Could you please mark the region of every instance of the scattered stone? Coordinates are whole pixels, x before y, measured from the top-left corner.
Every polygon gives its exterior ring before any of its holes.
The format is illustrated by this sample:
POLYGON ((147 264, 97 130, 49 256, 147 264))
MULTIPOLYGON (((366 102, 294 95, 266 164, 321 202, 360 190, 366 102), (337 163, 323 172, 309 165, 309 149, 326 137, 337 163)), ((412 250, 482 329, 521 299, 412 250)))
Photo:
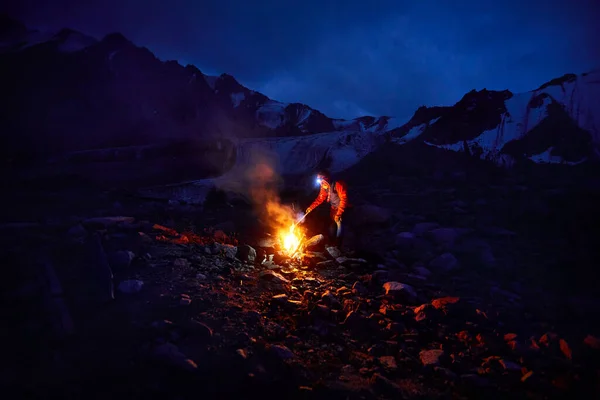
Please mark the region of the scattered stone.
POLYGON ((336 262, 341 265, 346 266, 352 267, 353 266, 360 266, 368 263, 367 262, 367 261, 361 258, 355 258, 343 257, 344 256, 336 258, 336 262))
POLYGON ((190 264, 188 260, 184 258, 176 258, 173 262, 173 264, 175 267, 182 268, 188 267, 190 264))
POLYGON ((409 302, 413 302, 417 300, 417 295, 414 289, 409 285, 398 282, 386 282, 383 286, 386 293, 386 295, 390 295, 395 297, 399 297, 409 302))
POLYGON ((190 329, 193 333, 199 337, 206 338, 211 338, 213 335, 213 331, 209 326, 204 323, 201 322, 194 319, 191 319, 189 325, 190 329))
POLYGON ((291 282, 280 274, 271 270, 266 270, 268 271, 262 271, 259 275, 260 278, 266 280, 281 284, 287 284, 291 282))
POLYGON ((522 367, 519 365, 515 363, 504 359, 499 359, 501 360, 498 360, 500 364, 505 370, 512 371, 521 371, 522 367))
POLYGON ((458 303, 460 299, 459 297, 442 297, 444 298, 440 298, 432 300, 431 305, 437 309, 439 310, 444 309, 445 309, 450 305, 458 303))
POLYGON ((436 228, 426 233, 426 236, 436 244, 445 246, 450 247, 462 233, 458 230, 453 228, 436 228))
POLYGON ((338 248, 334 247, 327 246, 325 249, 327 253, 330 256, 334 259, 336 259, 342 256, 342 254, 341 252, 338 248))
POLYGON ((185 306, 187 306, 191 304, 191 299, 189 295, 185 294, 181 294, 180 303, 180 305, 185 306))
POLYGON ((378 358, 379 363, 386 369, 388 370, 392 370, 392 371, 397 369, 397 364, 395 358, 392 356, 382 356, 378 358))
POLYGON ((353 284, 352 289, 352 293, 362 295, 368 293, 368 289, 359 281, 357 281, 353 284))
POLYGON ((402 251, 403 250, 407 250, 414 246, 416 240, 416 236, 415 233, 409 232, 401 232, 396 235, 395 242, 396 248, 397 248, 402 251))
POLYGON ((87 237, 87 232, 85 228, 80 224, 79 224, 72 227, 67 231, 67 235, 72 238, 78 240, 82 240, 86 235, 87 237))
POLYGON ((236 256, 239 260, 250 263, 254 263, 256 259, 257 255, 257 254, 256 250, 252 247, 248 245, 241 245, 243 246, 238 246, 236 256))
POLYGON ((446 272, 451 271, 458 267, 458 261, 453 254, 449 253, 445 253, 435 258, 429 263, 429 267, 433 269, 442 271, 446 272))
POLYGON ((332 260, 328 260, 326 261, 322 261, 317 263, 316 266, 317 269, 325 269, 332 268, 336 266, 336 261, 332 260))
POLYGON ((270 348, 271 353, 275 355, 279 358, 283 360, 286 360, 291 359, 295 357, 294 353, 287 347, 282 345, 271 345, 270 348))
POLYGON ((321 234, 313 236, 304 242, 304 247, 307 248, 313 247, 319 244, 325 240, 325 239, 324 235, 321 234))
POLYGON ((119 251, 111 253, 108 257, 108 260, 111 267, 114 271, 120 271, 125 270, 130 267, 131 264, 135 257, 134 253, 130 251, 119 251))
POLYGON ((144 282, 140 280, 124 280, 126 281, 122 281, 119 285, 118 288, 120 292, 128 294, 132 294, 140 292, 144 284, 144 282))
POLYGON ((572 351, 569 346, 567 342, 563 339, 560 339, 559 342, 560 349, 563 354, 567 359, 572 360, 572 351))
POLYGON ((439 227, 439 223, 426 222, 422 222, 416 224, 411 232, 417 235, 421 235, 439 227))
POLYGON ((600 339, 597 338, 591 335, 587 335, 585 339, 584 340, 584 344, 595 350, 600 350, 600 339))
POLYGON ((416 274, 423 277, 427 277, 431 275, 431 272, 426 268, 422 266, 421 266, 412 267, 416 274))
POLYGON ((197 370, 197 364, 192 360, 188 358, 174 345, 170 343, 166 343, 161 345, 156 348, 154 353, 157 358, 165 361, 171 365, 180 369, 187 371, 193 371, 197 370))
POLYGON ((288 296, 285 294, 279 294, 272 297, 272 303, 274 304, 281 305, 287 303, 288 299, 288 296))
POLYGON ((440 360, 444 355, 444 351, 439 349, 433 349, 431 350, 422 350, 419 354, 421 362, 426 366, 435 365, 440 365, 440 360))

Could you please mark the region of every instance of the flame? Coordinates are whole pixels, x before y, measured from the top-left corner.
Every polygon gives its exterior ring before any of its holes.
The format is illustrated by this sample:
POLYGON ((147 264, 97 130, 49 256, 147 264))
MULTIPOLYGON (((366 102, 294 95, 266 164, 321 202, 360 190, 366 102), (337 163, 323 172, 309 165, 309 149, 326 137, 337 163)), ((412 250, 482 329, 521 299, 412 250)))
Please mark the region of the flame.
POLYGON ((279 236, 283 251, 289 256, 293 255, 297 251, 299 246, 301 242, 301 234, 296 232, 296 225, 292 224, 289 229, 280 229, 279 236))

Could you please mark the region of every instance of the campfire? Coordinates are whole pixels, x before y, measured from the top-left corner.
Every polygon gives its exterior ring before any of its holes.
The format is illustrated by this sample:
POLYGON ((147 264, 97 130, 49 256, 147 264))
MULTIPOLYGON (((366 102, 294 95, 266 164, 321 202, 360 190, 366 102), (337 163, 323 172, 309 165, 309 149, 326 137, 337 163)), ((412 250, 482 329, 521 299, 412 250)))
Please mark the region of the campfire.
POLYGON ((300 250, 302 242, 304 238, 304 233, 300 231, 299 227, 294 223, 288 229, 284 228, 280 230, 278 235, 281 248, 284 254, 289 257, 293 257, 296 252, 300 250))

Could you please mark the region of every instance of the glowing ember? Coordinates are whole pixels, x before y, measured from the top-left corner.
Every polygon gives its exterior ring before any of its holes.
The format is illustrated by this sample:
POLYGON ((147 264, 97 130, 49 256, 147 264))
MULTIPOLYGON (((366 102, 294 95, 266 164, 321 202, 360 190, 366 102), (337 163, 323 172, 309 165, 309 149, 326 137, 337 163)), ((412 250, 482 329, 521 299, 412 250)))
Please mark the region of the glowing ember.
POLYGON ((298 249, 300 245, 301 241, 301 234, 298 233, 294 224, 290 226, 289 230, 283 229, 280 232, 280 239, 282 247, 286 254, 290 256, 294 254, 298 249))

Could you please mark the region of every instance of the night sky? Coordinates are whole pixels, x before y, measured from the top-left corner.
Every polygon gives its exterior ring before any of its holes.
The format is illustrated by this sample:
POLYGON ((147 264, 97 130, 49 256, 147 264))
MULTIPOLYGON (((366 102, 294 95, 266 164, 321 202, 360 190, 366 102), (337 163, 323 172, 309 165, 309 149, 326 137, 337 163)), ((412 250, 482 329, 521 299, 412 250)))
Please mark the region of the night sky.
POLYGON ((600 67, 600 54, 597 43, 600 32, 600 7, 592 0, 557 0, 535 1, 522 0, 412 1, 390 0, 313 0, 293 1, 271 0, 167 0, 63 0, 47 1, 21 0, 0 8, 31 26, 45 31, 69 27, 99 38, 110 32, 119 31, 138 45, 146 46, 162 59, 174 59, 183 64, 191 63, 207 74, 230 73, 246 86, 281 101, 306 103, 332 117, 351 118, 363 115, 390 115, 408 119, 419 105, 452 105, 471 89, 509 89, 515 92, 530 90, 551 79, 569 72, 580 73, 600 67))

